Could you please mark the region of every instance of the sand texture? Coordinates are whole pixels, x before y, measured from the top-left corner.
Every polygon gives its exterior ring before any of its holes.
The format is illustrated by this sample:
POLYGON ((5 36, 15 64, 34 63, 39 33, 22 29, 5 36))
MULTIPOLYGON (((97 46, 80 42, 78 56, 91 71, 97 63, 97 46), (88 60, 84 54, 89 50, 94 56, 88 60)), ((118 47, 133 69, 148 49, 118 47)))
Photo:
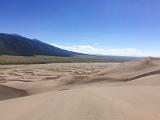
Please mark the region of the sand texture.
POLYGON ((0 120, 160 120, 160 114, 160 59, 155 59, 147 58, 143 60, 120 63, 63 63, 28 65, 0 65, 0 120))

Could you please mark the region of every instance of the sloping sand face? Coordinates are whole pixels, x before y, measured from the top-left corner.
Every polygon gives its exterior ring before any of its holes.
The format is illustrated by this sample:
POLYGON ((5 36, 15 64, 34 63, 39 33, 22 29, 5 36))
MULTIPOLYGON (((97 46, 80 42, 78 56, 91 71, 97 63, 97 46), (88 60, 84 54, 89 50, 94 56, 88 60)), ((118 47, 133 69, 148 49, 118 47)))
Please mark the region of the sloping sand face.
POLYGON ((0 100, 4 100, 7 99, 20 97, 27 96, 28 95, 26 91, 17 89, 15 88, 8 87, 3 85, 0 85, 0 100))
POLYGON ((89 63, 63 64, 29 65, 7 66, 0 66, 0 67, 4 71, 0 71, 1 80, 0 78, 1 85, 0 90, 4 93, 0 95, 4 98, 0 103, 0 120, 160 120, 160 93, 159 95, 160 88, 160 60, 146 59, 141 61, 135 61, 123 63, 110 64, 106 63, 89 63), (28 93, 28 96, 21 97, 21 92, 24 91, 28 93), (5 95, 10 97, 6 98, 5 99, 5 95), (3 91, 9 91, 5 93, 3 91))
POLYGON ((140 61, 135 61, 127 62, 119 64, 112 65, 103 70, 101 70, 97 73, 94 75, 90 77, 90 81, 93 82, 91 81, 106 80, 104 81, 108 80, 108 81, 110 80, 111 82, 116 81, 129 81, 140 78, 156 74, 160 74, 160 61, 152 61, 152 60, 148 58, 140 61))
POLYGON ((114 119, 122 120, 126 119, 127 120, 155 120, 160 119, 160 113, 159 115, 160 106, 159 102, 160 100, 159 93, 160 87, 153 87, 147 86, 139 87, 135 86, 131 87, 130 86, 98 87, 88 86, 90 87, 79 87, 75 89, 65 90, 61 91, 57 91, 34 95, 22 98, 13 99, 0 102, 0 119, 5 120, 63 120, 116 120, 114 119))

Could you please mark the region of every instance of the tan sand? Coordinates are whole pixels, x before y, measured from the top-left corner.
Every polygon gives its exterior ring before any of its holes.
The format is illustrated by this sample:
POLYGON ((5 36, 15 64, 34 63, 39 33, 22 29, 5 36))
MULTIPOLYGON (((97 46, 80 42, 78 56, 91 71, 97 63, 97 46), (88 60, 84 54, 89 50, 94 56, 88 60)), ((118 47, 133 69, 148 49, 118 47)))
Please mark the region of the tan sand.
POLYGON ((0 85, 0 100, 4 100, 7 99, 20 97, 28 95, 26 91, 17 89, 15 88, 8 87, 3 85, 0 85))
POLYGON ((41 94, 34 95, 27 97, 20 98, 8 100, 0 102, 0 119, 5 120, 63 120, 116 120, 114 119, 121 120, 156 120, 160 119, 160 113, 159 115, 160 105, 159 103, 160 99, 159 93, 160 87, 155 87, 145 86, 141 87, 137 86, 129 87, 131 86, 101 87, 94 87, 90 86, 88 87, 80 87, 76 89, 57 91, 41 94))
POLYGON ((1 96, 9 96, 8 98, 2 97, 4 98, 0 103, 0 120, 160 120, 160 93, 159 95, 160 88, 160 60, 149 58, 141 61, 133 61, 131 62, 110 64, 106 63, 94 63, 56 64, 34 65, 20 65, 0 66, 0 80, 1 84, 0 89, 2 91, 10 91, 1 96), (20 93, 25 91, 30 95, 22 97, 20 93), (16 93, 18 96, 11 96, 16 93))

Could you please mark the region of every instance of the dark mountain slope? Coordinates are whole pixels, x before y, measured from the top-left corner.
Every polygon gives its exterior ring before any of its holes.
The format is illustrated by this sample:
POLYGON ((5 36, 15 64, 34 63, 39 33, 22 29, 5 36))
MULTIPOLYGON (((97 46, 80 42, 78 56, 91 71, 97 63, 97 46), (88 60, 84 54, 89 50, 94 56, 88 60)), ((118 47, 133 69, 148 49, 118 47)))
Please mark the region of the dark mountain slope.
POLYGON ((61 49, 51 45, 45 43, 38 40, 26 38, 16 34, 10 34, 0 33, 0 55, 13 55, 24 56, 41 55, 55 56, 68 57, 72 56, 81 55, 78 53, 69 51, 61 49))

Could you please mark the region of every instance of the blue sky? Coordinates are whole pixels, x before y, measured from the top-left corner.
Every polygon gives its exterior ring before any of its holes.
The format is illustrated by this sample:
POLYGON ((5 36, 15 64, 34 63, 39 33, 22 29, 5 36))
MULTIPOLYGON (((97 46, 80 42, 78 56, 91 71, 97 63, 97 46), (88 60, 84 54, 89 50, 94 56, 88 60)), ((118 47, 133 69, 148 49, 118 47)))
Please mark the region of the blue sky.
POLYGON ((95 54, 118 55, 150 56, 160 56, 160 6, 160 0, 0 0, 0 32, 12 33, 16 33, 30 38, 36 38, 53 45, 70 50, 75 50, 73 51, 95 54))

